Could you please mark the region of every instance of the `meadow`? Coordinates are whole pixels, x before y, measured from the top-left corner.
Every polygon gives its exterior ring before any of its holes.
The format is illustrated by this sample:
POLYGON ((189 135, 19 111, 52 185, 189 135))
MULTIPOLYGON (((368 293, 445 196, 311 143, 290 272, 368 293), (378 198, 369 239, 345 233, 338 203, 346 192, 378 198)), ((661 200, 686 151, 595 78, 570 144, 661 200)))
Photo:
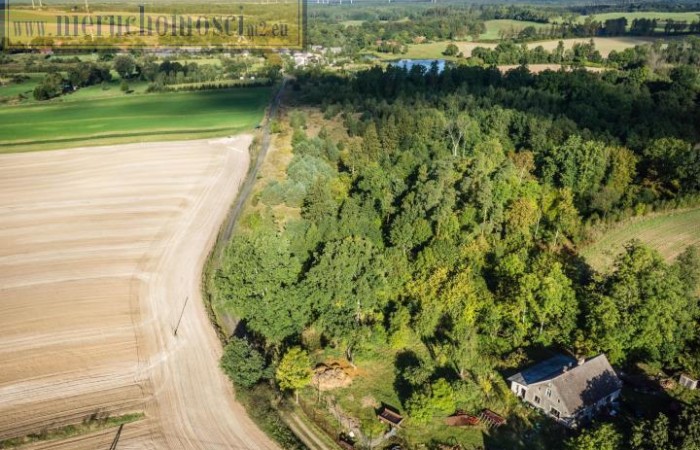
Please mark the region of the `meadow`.
POLYGON ((589 264, 595 269, 602 272, 608 270, 613 264, 615 259, 624 249, 624 245, 633 239, 637 239, 658 251, 667 260, 672 260, 688 246, 700 244, 700 207, 686 210, 655 214, 649 216, 630 219, 617 225, 605 233, 593 243, 582 249, 581 253, 589 264))
POLYGON ((657 19, 665 21, 670 19, 676 21, 685 21, 690 22, 700 20, 700 12, 664 12, 646 11, 644 12, 614 12, 601 14, 597 14, 589 16, 580 16, 577 20, 578 22, 582 23, 589 17, 598 21, 603 21, 623 17, 627 18, 629 25, 635 19, 657 19))
MULTIPOLYGON (((33 96, 33 90, 41 81, 46 75, 42 73, 29 73, 24 75, 29 76, 28 80, 19 83, 13 82, 0 86, 0 101, 5 102, 9 105, 16 105, 39 104, 48 105, 80 100, 92 100, 113 97, 124 97, 125 93, 120 90, 121 79, 114 74, 112 81, 90 86, 83 87, 67 96, 58 97, 48 102, 44 101, 37 101, 33 96)), ((149 84, 149 82, 137 80, 133 80, 128 83, 130 94, 145 94, 149 84)))
POLYGON ((8 80, 2 80, 5 82, 0 87, 0 99, 24 95, 31 99, 32 95, 32 92, 46 74, 24 74, 30 78, 21 82, 11 82, 8 80))
MULTIPOLYGON (((596 49, 600 52, 603 57, 607 57, 612 50, 620 51, 640 45, 653 43, 656 39, 647 37, 628 37, 622 36, 620 37, 605 37, 585 38, 563 39, 564 45, 566 49, 572 48, 575 43, 589 43, 592 39, 596 49)), ((560 38, 551 40, 529 43, 527 47, 532 48, 541 46, 546 50, 551 51, 557 48, 560 38)))
POLYGON ((501 31, 508 31, 515 30, 520 31, 527 27, 531 26, 537 29, 547 29, 551 27, 550 24, 527 21, 523 21, 506 19, 500 19, 498 20, 491 20, 485 21, 486 33, 480 35, 478 40, 497 40, 501 39, 501 31))
MULTIPOLYGON (((598 37, 594 38, 562 39, 566 49, 572 48, 575 43, 588 43, 592 39, 603 57, 607 57, 612 50, 621 51, 627 48, 631 48, 637 45, 642 45, 653 42, 655 38, 637 37, 598 37)), ((409 44, 406 54, 394 55, 396 54, 375 52, 375 55, 384 60, 394 60, 406 58, 413 59, 439 59, 456 60, 459 58, 453 57, 447 57, 442 54, 445 50, 449 42, 429 42, 431 43, 413 44, 409 44)), ((465 57, 470 57, 472 52, 476 47, 495 48, 497 44, 465 41, 455 41, 454 43, 465 57)), ((526 44, 528 48, 534 48, 541 46, 549 52, 557 48, 560 39, 534 42, 526 44)))
POLYGON ((193 92, 128 95, 101 97, 102 89, 77 93, 46 104, 7 106, 0 108, 0 141, 1 153, 63 147, 89 140, 92 146, 98 139, 100 144, 140 140, 179 139, 232 134, 255 127, 261 120, 270 96, 270 87, 257 87, 193 92))

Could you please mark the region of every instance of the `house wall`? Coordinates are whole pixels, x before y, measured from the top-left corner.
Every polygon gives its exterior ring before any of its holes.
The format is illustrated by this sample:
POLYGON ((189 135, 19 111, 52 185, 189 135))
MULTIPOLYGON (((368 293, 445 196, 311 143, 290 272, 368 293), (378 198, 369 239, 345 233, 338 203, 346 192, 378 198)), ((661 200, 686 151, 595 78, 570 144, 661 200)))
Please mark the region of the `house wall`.
POLYGON ((570 416, 570 412, 566 410, 565 406, 561 401, 559 394, 554 386, 550 386, 548 382, 543 382, 538 384, 530 385, 525 396, 524 400, 541 410, 549 416, 552 407, 559 412, 559 418, 564 419, 570 416))
POLYGON ((576 426, 577 422, 584 421, 593 417, 601 409, 619 398, 621 390, 617 390, 610 395, 602 399, 594 405, 589 406, 589 407, 574 414, 569 412, 561 401, 559 394, 553 386, 549 386, 549 382, 525 386, 512 382, 511 385, 511 391, 524 401, 541 410, 548 416, 556 417, 551 412, 551 407, 559 411, 559 420, 568 426, 576 426), (547 397, 547 389, 551 389, 551 395, 547 397), (525 395, 521 394, 525 388, 525 395))

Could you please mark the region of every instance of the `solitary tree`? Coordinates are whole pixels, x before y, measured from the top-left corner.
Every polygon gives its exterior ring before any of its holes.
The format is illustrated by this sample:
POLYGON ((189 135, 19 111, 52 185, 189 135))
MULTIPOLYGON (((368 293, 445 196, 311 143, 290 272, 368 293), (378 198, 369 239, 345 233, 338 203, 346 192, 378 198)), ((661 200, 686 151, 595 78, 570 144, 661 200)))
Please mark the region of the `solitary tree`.
POLYGON ((122 79, 129 78, 134 71, 136 67, 133 57, 129 55, 120 55, 115 57, 113 62, 115 71, 119 74, 122 79))
POLYGON ((448 56, 454 56, 458 54, 459 53, 459 49, 455 44, 451 43, 449 43, 443 53, 443 55, 448 56))
POLYGON ((311 363, 307 352, 298 347, 294 347, 289 349, 282 359, 276 371, 276 377, 281 389, 286 390, 294 390, 297 404, 299 400, 298 391, 310 383, 312 375, 310 367, 311 363))

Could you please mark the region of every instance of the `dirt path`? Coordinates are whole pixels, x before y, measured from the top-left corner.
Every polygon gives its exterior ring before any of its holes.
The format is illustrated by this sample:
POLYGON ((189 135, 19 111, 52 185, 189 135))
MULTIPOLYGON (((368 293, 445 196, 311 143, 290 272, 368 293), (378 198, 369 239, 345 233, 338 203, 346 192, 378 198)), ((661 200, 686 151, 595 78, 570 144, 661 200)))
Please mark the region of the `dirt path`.
MULTIPOLYGON (((93 414, 114 414, 143 409, 147 419, 125 427, 118 448, 209 449, 272 449, 277 448, 249 419, 217 365, 221 347, 208 318, 200 294, 201 271, 210 247, 248 169, 250 135, 232 139, 141 144, 0 156, 0 440, 81 421, 93 414), (173 331, 182 312, 182 320, 176 337, 173 331)), ((32 448, 108 448, 111 441, 109 430, 58 444, 37 444, 32 448)))
POLYGON ((319 437, 320 431, 310 429, 304 421, 294 412, 290 412, 285 415, 285 420, 293 431, 304 443, 310 450, 334 450, 339 447, 330 447, 323 442, 319 437))

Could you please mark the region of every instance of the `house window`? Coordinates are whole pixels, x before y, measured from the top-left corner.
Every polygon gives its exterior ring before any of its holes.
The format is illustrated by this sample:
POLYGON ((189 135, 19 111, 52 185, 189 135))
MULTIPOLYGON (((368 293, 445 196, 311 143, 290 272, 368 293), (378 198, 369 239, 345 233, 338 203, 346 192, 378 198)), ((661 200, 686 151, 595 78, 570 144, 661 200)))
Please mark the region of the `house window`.
POLYGON ((540 397, 538 396, 534 396, 534 403, 539 405, 540 403, 540 397))
POLYGON ((560 418, 560 412, 556 409, 552 407, 550 407, 550 414, 555 417, 558 418, 560 418))
POLYGON ((550 388, 547 388, 546 391, 546 395, 547 397, 551 397, 551 394, 552 392, 550 388))

